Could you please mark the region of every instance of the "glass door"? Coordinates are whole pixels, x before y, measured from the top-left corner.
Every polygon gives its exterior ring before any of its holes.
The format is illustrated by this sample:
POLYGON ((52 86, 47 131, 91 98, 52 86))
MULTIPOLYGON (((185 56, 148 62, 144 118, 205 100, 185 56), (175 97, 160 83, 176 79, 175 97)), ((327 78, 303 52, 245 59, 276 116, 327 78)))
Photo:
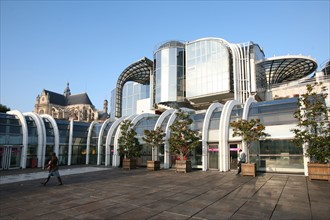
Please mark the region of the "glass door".
POLYGON ((212 170, 213 169, 217 169, 217 170, 219 169, 218 164, 219 164, 218 161, 218 145, 216 144, 211 144, 213 145, 209 145, 208 150, 208 167, 209 165, 208 169, 212 170))
POLYGON ((236 144, 230 144, 230 170, 237 170, 238 156, 238 145, 236 144))
POLYGON ((22 150, 22 146, 1 146, 0 149, 0 168, 1 170, 10 169, 20 168, 21 156, 22 150))

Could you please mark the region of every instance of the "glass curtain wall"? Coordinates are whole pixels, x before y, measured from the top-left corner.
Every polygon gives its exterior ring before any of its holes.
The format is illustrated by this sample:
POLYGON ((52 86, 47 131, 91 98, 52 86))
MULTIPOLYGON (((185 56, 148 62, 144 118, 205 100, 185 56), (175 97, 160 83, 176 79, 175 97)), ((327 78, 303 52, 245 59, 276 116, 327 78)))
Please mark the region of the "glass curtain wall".
POLYGON ((117 131, 117 129, 121 126, 117 126, 114 130, 111 137, 110 144, 110 165, 114 164, 113 163, 114 147, 114 143, 115 135, 117 131))
POLYGON ((46 142, 45 159, 45 164, 49 163, 48 162, 51 158, 51 153, 54 152, 55 140, 54 129, 51 123, 47 118, 43 118, 44 126, 45 124, 46 138, 46 142))
MULTIPOLYGON (((149 98, 150 96, 150 85, 143 85, 136 82, 126 82, 123 88, 122 99, 122 115, 123 117, 132 115, 136 114, 137 110, 137 101, 143 99, 149 98)), ((114 96, 111 100, 115 101, 115 97, 114 96)), ((115 92, 112 94, 115 96, 115 92)))
MULTIPOLYGON (((165 146, 163 145, 159 147, 158 152, 158 158, 162 167, 164 166, 164 154, 165 150, 164 148, 165 146)), ((171 116, 172 115, 168 115, 163 121, 161 125, 161 129, 165 132, 166 131, 166 127, 169 119, 171 116)))
POLYGON ((85 164, 86 162, 86 148, 88 132, 90 124, 89 123, 79 122, 74 122, 73 124, 73 128, 72 147, 72 154, 71 163, 72 165, 79 164, 85 164))
MULTIPOLYGON (((287 172, 304 172, 303 159, 303 152, 301 147, 297 147, 292 143, 292 139, 276 139, 276 129, 273 129, 273 139, 261 141, 253 144, 250 149, 251 161, 257 162, 258 170, 272 172, 272 171, 287 172)), ((259 118, 264 125, 268 127, 272 127, 276 128, 280 125, 293 125, 297 124, 297 120, 292 116, 297 109, 297 98, 291 98, 289 99, 276 100, 267 102, 253 103, 251 104, 249 114, 249 119, 254 118, 259 118)))
MULTIPOLYGON (((70 126, 70 122, 68 121, 60 120, 56 120, 57 125, 59 130, 59 153, 58 157, 59 161, 59 165, 67 165, 68 163, 68 154, 69 148, 68 150, 69 144, 70 126)), ((47 157, 49 155, 46 155, 46 159, 47 157)))
MULTIPOLYGON (((202 168, 202 142, 200 142, 200 144, 190 153, 191 163, 193 168, 202 168)), ((191 126, 191 128, 193 131, 202 131, 203 127, 204 117, 205 119, 205 113, 198 113, 200 114, 195 114, 191 115, 193 122, 191 126)), ((202 134, 199 132, 200 136, 202 134)), ((201 140, 201 137, 200 138, 201 140)))
POLYGON ((113 123, 114 122, 109 122, 105 128, 103 133, 102 140, 101 153, 100 151, 101 157, 101 164, 103 165, 105 164, 106 148, 106 140, 108 132, 110 128, 113 123))
POLYGON ((213 39, 206 39, 204 40, 200 40, 188 43, 186 47, 187 52, 186 75, 186 94, 187 98, 202 96, 218 93, 227 93, 231 90, 230 85, 231 85, 230 76, 230 59, 228 50, 226 46, 222 44, 219 40, 213 39))
POLYGON ((172 41, 166 43, 159 47, 157 51, 154 54, 154 62, 155 68, 154 72, 155 78, 155 103, 178 101, 183 101, 185 96, 184 92, 185 90, 184 76, 185 74, 185 53, 184 44, 180 42, 172 41))
POLYGON ((214 170, 218 170, 220 168, 218 167, 219 161, 219 154, 218 150, 219 142, 219 128, 222 111, 220 108, 217 108, 212 114, 210 118, 210 121, 208 129, 208 137, 207 141, 208 147, 208 169, 214 170))
POLYGON ((116 103, 115 105, 116 99, 116 89, 114 89, 111 91, 110 104, 110 108, 109 113, 110 111, 109 115, 110 113, 110 118, 115 118, 115 109, 116 109, 115 107, 116 103))
POLYGON ((0 113, 0 170, 19 168, 20 167, 22 150, 23 147, 22 143, 23 139, 22 128, 20 121, 16 116, 2 113, 0 113))
POLYGON ((27 122, 28 132, 28 142, 26 167, 29 168, 36 168, 37 166, 37 160, 38 137, 38 133, 37 128, 35 122, 32 117, 28 116, 25 116, 26 124, 27 122))
POLYGON ((102 124, 100 123, 93 126, 92 131, 90 145, 89 155, 89 159, 88 164, 96 165, 97 163, 98 147, 97 149, 98 138, 102 124))
MULTIPOLYGON (((239 149, 243 147, 241 147, 241 142, 237 142, 231 141, 229 144, 229 166, 231 170, 237 169, 237 165, 239 153, 239 149)), ((233 121, 237 121, 242 119, 243 111, 243 106, 241 105, 236 105, 232 110, 230 117, 230 121, 229 123, 233 121)), ((232 138, 232 134, 233 134, 231 126, 230 125, 228 126, 229 130, 229 139, 232 138)))
POLYGON ((141 157, 137 159, 137 165, 140 166, 147 166, 147 160, 152 160, 152 149, 146 145, 142 138, 144 135, 144 130, 153 130, 159 116, 157 114, 156 116, 152 116, 141 119, 135 126, 134 129, 135 130, 137 134, 136 137, 138 138, 139 142, 139 143, 143 145, 142 153, 141 157))

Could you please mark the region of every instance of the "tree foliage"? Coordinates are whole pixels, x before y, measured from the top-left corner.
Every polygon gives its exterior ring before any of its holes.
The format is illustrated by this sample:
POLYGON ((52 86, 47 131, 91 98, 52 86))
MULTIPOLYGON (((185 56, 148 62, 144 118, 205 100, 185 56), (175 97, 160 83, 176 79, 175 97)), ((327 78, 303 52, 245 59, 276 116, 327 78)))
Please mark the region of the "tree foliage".
POLYGON ((153 149, 159 148, 164 142, 165 132, 160 128, 162 127, 158 127, 154 130, 150 130, 152 131, 146 130, 144 130, 144 136, 142 138, 146 143, 149 146, 153 149))
POLYGON ((197 131, 194 131, 190 129, 190 127, 193 122, 188 113, 184 112, 180 109, 176 114, 176 119, 174 122, 170 127, 171 131, 171 134, 169 140, 170 147, 170 151, 175 154, 181 159, 179 160, 184 160, 184 157, 188 157, 186 156, 199 145, 199 142, 200 138, 197 131))
POLYGON ((248 150, 247 155, 247 161, 249 164, 249 150, 252 142, 257 141, 264 138, 271 135, 268 135, 270 134, 264 132, 265 128, 265 126, 264 125, 260 123, 260 119, 251 119, 250 121, 242 119, 240 120, 231 122, 229 126, 233 127, 233 132, 232 136, 234 137, 238 136, 242 137, 242 139, 246 144, 248 150))
POLYGON ((0 104, 0 112, 5 113, 8 111, 12 110, 5 105, 0 104))
POLYGON ((120 126, 121 134, 118 140, 118 151, 119 155, 129 159, 135 158, 140 156, 141 154, 142 146, 139 142, 138 138, 136 138, 137 133, 135 131, 132 127, 133 125, 130 120, 124 120, 121 124, 120 126))
POLYGON ((306 143, 308 147, 305 155, 310 157, 312 161, 319 163, 329 163, 330 155, 330 128, 329 117, 330 109, 326 105, 325 101, 328 95, 326 92, 326 88, 320 83, 313 84, 308 84, 306 87, 306 92, 298 98, 298 108, 294 115, 295 118, 298 119, 298 123, 297 128, 291 130, 295 134, 294 143, 301 148, 303 144, 306 143), (319 93, 316 92, 317 88, 321 88, 319 93))

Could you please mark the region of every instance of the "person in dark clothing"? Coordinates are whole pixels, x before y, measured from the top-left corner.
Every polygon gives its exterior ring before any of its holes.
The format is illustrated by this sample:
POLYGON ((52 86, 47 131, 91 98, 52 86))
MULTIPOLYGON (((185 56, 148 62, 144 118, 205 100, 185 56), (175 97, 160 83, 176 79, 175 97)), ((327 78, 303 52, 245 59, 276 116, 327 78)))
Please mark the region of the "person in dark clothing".
POLYGON ((238 167, 238 171, 236 175, 238 175, 241 171, 241 164, 246 162, 246 155, 243 151, 242 153, 242 149, 240 149, 239 152, 239 160, 238 167))
POLYGON ((56 153, 52 153, 52 157, 47 166, 47 167, 49 171, 49 173, 47 179, 42 183, 40 184, 43 184, 45 186, 50 179, 51 176, 56 176, 59 182, 58 186, 59 185, 63 185, 58 169, 58 159, 56 155, 56 153))

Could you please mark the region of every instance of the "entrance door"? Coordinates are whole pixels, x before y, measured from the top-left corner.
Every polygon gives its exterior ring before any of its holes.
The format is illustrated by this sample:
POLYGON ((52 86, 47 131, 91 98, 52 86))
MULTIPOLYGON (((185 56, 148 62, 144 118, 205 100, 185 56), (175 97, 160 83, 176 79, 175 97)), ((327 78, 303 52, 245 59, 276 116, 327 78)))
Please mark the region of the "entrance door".
POLYGON ((235 170, 237 169, 238 157, 238 148, 237 144, 230 144, 230 170, 235 170))
POLYGON ((20 146, 0 146, 0 169, 2 170, 18 168, 20 167, 21 157, 22 147, 20 146))
POLYGON ((212 169, 219 169, 218 164, 218 145, 209 145, 208 152, 208 163, 209 167, 207 168, 212 169))

